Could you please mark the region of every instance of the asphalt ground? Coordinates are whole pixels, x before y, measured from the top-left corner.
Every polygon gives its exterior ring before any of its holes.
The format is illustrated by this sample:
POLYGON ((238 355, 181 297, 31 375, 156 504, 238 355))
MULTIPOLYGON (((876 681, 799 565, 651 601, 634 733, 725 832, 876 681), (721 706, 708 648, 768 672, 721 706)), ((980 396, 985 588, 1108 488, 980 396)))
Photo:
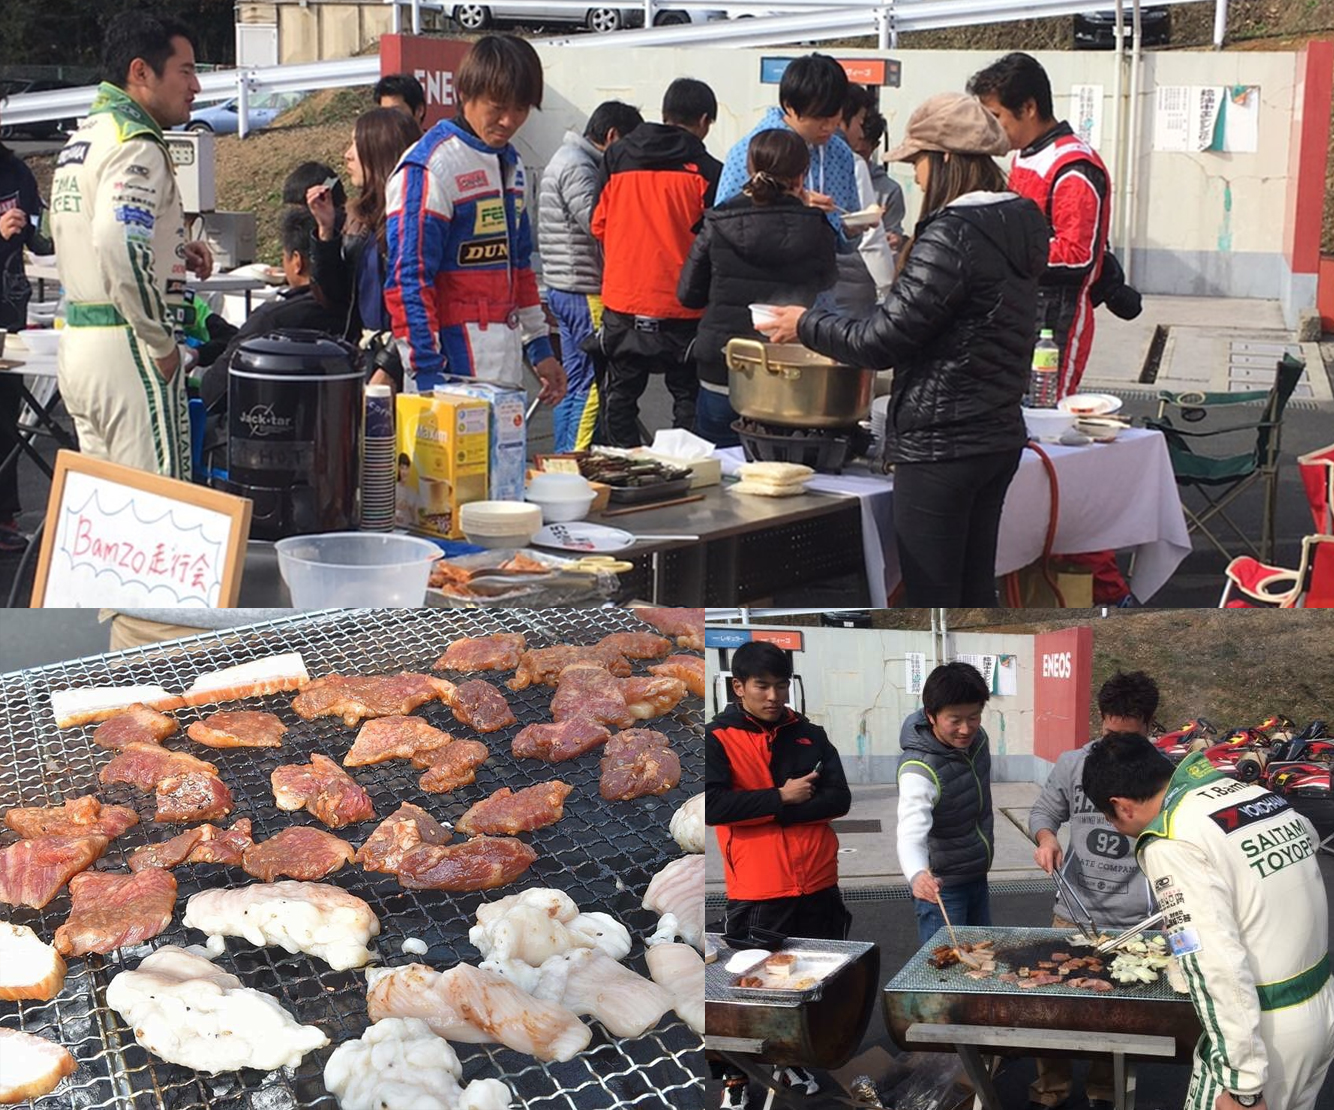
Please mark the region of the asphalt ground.
MULTIPOLYGON (((905 888, 903 897, 861 902, 854 891, 846 903, 853 915, 850 939, 873 941, 880 947, 881 983, 888 982, 918 949, 915 916, 905 888)), ((1183 1105, 1189 1079, 1188 1066, 1144 1062, 1137 1068, 1136 1110, 1177 1110, 1183 1105)), ((1012 926, 1048 926, 1054 901, 1049 893, 1009 893, 993 888, 990 900, 994 924, 1012 926)), ((1036 1075, 1031 1057, 1005 1060, 994 1080, 1005 1110, 1022 1110, 1028 1102, 1028 1085, 1036 1075)), ((899 1058, 905 1054, 890 1040, 878 999, 858 1053, 877 1046, 899 1058)), ((1327 897, 1334 897, 1334 855, 1321 853, 1319 861, 1327 897)), ((1334 1110, 1334 1069, 1329 1073, 1317 1101, 1314 1110, 1334 1110)), ((1075 1064, 1075 1087, 1067 1106, 1072 1110, 1087 1106, 1082 1087, 1084 1064, 1075 1064)), ((789 1101, 788 1105, 817 1110, 845 1105, 817 1095, 789 1101)), ((706 1106, 719 1106, 720 1085, 711 1081, 707 1086, 706 1106)), ((721 912, 709 909, 708 930, 721 932, 721 912)), ((826 1089, 842 1094, 827 1074, 818 1074, 826 1089)), ((759 1087, 752 1087, 752 1106, 760 1110, 759 1087)), ((891 1097, 884 1098, 886 1106, 896 1105, 891 1097)), ((1334 944, 1334 921, 1331 917, 1331 940, 1334 944)), ((1098 1005, 1096 996, 1090 998, 1089 1005, 1098 1005)), ((1274 943, 1282 943, 1282 937, 1274 937, 1274 943)), ((938 1110, 950 1110, 948 1103, 938 1110)))

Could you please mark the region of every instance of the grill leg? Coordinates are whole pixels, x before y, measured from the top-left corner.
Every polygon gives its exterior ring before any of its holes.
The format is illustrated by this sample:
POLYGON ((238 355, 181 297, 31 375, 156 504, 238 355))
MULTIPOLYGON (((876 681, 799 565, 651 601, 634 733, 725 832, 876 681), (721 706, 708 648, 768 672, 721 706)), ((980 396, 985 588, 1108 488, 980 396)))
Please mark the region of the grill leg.
POLYGON ((998 1094, 992 1082, 990 1073, 977 1047, 973 1045, 959 1044, 955 1046, 966 1074, 971 1082, 976 1095, 974 1106, 980 1106, 984 1110, 1003 1110, 998 1094))
POLYGON ((1136 1066, 1133 1062, 1127 1063, 1124 1053, 1113 1053, 1114 1110, 1133 1110, 1135 1102, 1136 1066))

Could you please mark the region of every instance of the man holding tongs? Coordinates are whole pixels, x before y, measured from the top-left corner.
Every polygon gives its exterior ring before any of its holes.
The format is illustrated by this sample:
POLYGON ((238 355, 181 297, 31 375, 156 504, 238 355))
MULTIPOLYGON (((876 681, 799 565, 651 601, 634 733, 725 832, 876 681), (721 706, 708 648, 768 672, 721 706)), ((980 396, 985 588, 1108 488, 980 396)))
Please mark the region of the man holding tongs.
MULTIPOLYGON (((1089 745, 1061 754, 1030 812, 1028 829, 1036 844, 1035 862, 1053 877, 1057 890, 1052 927, 1080 931, 1097 944, 1100 931, 1112 937, 1142 924, 1156 909, 1149 885, 1135 862, 1132 839, 1119 833, 1087 799, 1082 788, 1082 774, 1089 745), (1069 850, 1063 850, 1057 835, 1062 825, 1069 823, 1069 850)), ((1103 685, 1097 696, 1103 735, 1118 730, 1146 734, 1157 710, 1159 694, 1155 681, 1144 672, 1117 673, 1103 685)), ((1037 1078, 1030 1087, 1030 1107, 1057 1107, 1067 1103, 1072 1089, 1070 1058, 1037 1058, 1037 1078)), ((1091 1110, 1110 1110, 1114 1094, 1111 1057, 1093 1058, 1084 1084, 1091 1110)))

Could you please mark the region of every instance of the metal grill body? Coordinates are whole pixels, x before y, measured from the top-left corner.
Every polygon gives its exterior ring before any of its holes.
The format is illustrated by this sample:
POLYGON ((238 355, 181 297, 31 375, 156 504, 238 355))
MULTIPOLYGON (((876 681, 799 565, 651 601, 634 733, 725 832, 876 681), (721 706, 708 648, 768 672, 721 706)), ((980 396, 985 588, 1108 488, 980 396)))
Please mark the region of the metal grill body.
MULTIPOLYGON (((1201 1032, 1189 997, 1174 992, 1163 973, 1151 984, 1117 985, 1113 992, 1098 993, 1057 983, 1027 990, 998 979, 969 979, 960 965, 938 970, 927 963, 934 947, 951 944, 947 931, 941 928, 883 988, 884 1020, 894 1041, 909 1052, 929 1047, 907 1041, 906 1030, 915 1023, 1072 1030, 1091 1033, 1133 1033, 1176 1038, 1179 1060, 1188 1060, 1201 1032)), ((1037 947, 1084 956, 1092 949, 1069 946, 1070 930, 1001 927, 957 926, 955 930, 961 945, 993 939, 997 958, 997 974, 1015 969, 1005 953, 1037 947)), ((1096 1047, 1096 1038, 1090 1038, 1090 1051, 1096 1047)))
MULTIPOLYGON (((625 924, 636 941, 626 965, 647 976, 642 942, 658 925, 640 901, 653 874, 682 853, 667 828, 674 809, 703 788, 701 699, 688 696, 672 714, 642 724, 670 736, 683 768, 679 787, 661 796, 612 803, 600 797, 598 752, 558 764, 512 758, 509 741, 526 724, 549 720, 550 687, 505 688, 508 672, 482 672, 509 700, 519 723, 482 737, 457 722, 444 704, 430 703, 414 712, 455 737, 481 738, 492 751, 473 785, 439 796, 420 791, 418 772, 404 759, 349 770, 374 799, 376 819, 337 831, 357 846, 403 801, 415 802, 441 821, 455 822, 470 805, 502 786, 524 787, 559 778, 574 786, 560 823, 524 836, 539 858, 518 881, 493 891, 466 893, 403 889, 394 877, 347 866, 326 879, 365 900, 380 919, 379 967, 422 961, 438 969, 481 958, 466 938, 479 903, 532 887, 553 887, 567 892, 583 910, 607 911, 625 924), (418 937, 430 947, 425 957, 402 953, 401 942, 418 937)), ((141 649, 0 676, 0 807, 52 805, 86 794, 137 809, 142 822, 112 842, 95 869, 124 872, 132 849, 179 833, 185 826, 153 824, 154 796, 124 785, 100 786, 96 774, 114 754, 91 744, 93 725, 58 731, 49 705, 52 690, 99 685, 157 684, 179 692, 198 674, 282 652, 300 651, 311 676, 426 672, 452 639, 504 631, 523 631, 531 647, 595 641, 607 632, 646 628, 626 610, 400 610, 318 612, 141 649)), ((333 1043, 306 1056, 299 1068, 206 1075, 165 1062, 145 1051, 104 997, 110 979, 162 944, 203 944, 204 935, 179 924, 187 897, 203 889, 240 886, 255 881, 238 868, 191 863, 173 869, 179 885, 177 911, 170 926, 149 944, 71 961, 63 989, 51 1002, 0 1002, 0 1026, 45 1036, 64 1045, 78 1061, 78 1072, 33 1105, 38 1110, 69 1108, 256 1110, 338 1106, 323 1084, 323 1065, 335 1047, 366 1029, 365 976, 359 971, 334 972, 320 959, 229 938, 218 964, 252 987, 272 994, 299 1022, 320 1026, 333 1043)), ((463 1081, 492 1076, 508 1084, 518 1105, 537 1110, 693 1109, 704 1105, 702 1040, 669 1011, 655 1028, 638 1038, 614 1038, 595 1021, 590 1047, 568 1063, 544 1063, 497 1045, 452 1044, 463 1065, 463 1081)), ((290 726, 280 749, 204 749, 184 738, 185 726, 221 708, 213 705, 175 711, 182 731, 165 743, 215 762, 235 798, 235 810, 219 825, 250 817, 256 842, 296 823, 324 828, 307 812, 284 813, 275 807, 269 775, 279 764, 308 762, 314 751, 341 762, 357 733, 333 717, 304 722, 290 709, 290 692, 222 706, 269 710, 290 726)), ((63 889, 44 910, 5 906, 10 922, 29 925, 48 943, 69 912, 69 893, 63 889)))

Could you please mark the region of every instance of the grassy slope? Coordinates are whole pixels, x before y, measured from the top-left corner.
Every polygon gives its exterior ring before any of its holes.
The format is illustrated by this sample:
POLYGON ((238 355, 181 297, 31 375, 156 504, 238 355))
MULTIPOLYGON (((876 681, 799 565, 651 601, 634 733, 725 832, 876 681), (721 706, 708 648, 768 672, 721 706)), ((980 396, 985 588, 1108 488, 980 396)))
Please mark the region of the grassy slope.
MULTIPOLYGON (((1334 720, 1334 637, 1329 636, 1330 618, 1318 611, 1254 611, 1176 610, 1144 612, 1113 611, 1108 619, 1089 619, 1088 614, 1027 610, 951 610, 949 628, 956 632, 985 629, 1031 633, 1090 623, 1094 630, 1093 691, 1116 670, 1145 670, 1157 679, 1163 696, 1158 718, 1171 729, 1200 713, 1220 727, 1254 725, 1271 713, 1285 713, 1302 725, 1316 717, 1334 720)), ((930 628, 926 610, 887 610, 876 613, 876 627, 917 629, 930 628)), ((800 623, 816 624, 814 617, 800 623)))

